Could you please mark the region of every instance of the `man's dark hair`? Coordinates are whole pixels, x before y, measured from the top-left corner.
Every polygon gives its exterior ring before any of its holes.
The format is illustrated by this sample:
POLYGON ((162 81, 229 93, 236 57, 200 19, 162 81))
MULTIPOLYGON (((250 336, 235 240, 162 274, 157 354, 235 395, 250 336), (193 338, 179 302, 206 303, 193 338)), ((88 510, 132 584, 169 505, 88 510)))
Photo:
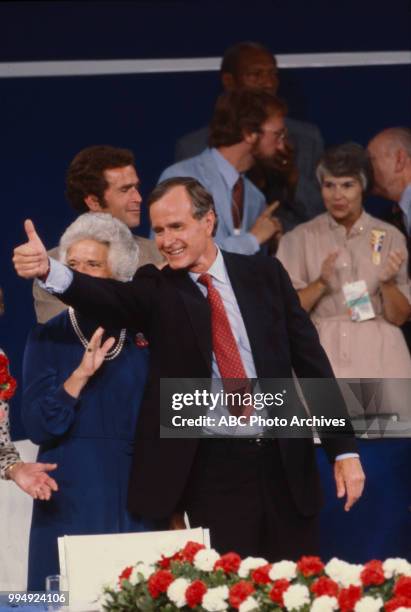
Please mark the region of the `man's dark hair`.
POLYGON ((148 196, 147 204, 148 208, 153 204, 163 197, 172 189, 179 186, 184 187, 191 201, 192 207, 192 214, 194 218, 198 220, 204 217, 211 210, 215 216, 215 222, 213 230, 213 237, 217 229, 218 219, 213 198, 211 194, 205 189, 199 181, 191 177, 173 177, 160 182, 148 196))
POLYGON ((117 148, 107 145, 89 146, 80 151, 73 159, 68 168, 66 175, 66 197, 73 208, 80 213, 87 212, 89 209, 83 200, 88 196, 93 194, 98 200, 101 206, 104 207, 104 192, 109 186, 104 176, 104 171, 110 169, 136 165, 133 152, 127 149, 117 148))
POLYGON ((367 151, 359 144, 353 142, 349 142, 328 149, 322 156, 317 166, 316 175, 320 185, 327 174, 336 177, 353 177, 358 179, 362 186, 364 194, 368 194, 371 191, 373 182, 373 171, 371 162, 367 151))
POLYGON ((273 55, 269 50, 260 43, 249 41, 245 41, 236 44, 227 49, 224 54, 222 60, 220 67, 220 74, 227 73, 234 75, 237 73, 239 64, 242 56, 250 51, 266 53, 269 55, 273 55))
POLYGON ((209 129, 209 143, 210 147, 231 146, 242 141, 245 133, 259 133, 262 125, 271 115, 278 114, 285 115, 287 111, 286 103, 267 91, 244 90, 225 92, 218 97, 209 129))

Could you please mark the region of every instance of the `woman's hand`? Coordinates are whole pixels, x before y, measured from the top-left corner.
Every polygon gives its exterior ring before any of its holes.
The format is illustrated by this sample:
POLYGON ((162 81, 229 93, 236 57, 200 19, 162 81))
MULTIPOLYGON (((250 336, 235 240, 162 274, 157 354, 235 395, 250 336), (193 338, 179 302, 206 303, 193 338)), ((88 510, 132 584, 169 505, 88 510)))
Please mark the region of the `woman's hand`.
POLYGON ((328 287, 335 268, 335 263, 338 256, 338 250, 329 254, 324 260, 321 267, 321 273, 320 271, 319 281, 323 283, 324 285, 328 287))
POLYGON ((339 254, 338 250, 329 254, 323 261, 318 279, 310 283, 304 288, 297 291, 301 305, 309 313, 312 309, 321 299, 325 295, 328 290, 335 266, 335 262, 339 254))
POLYGON ((11 466, 8 477, 16 483, 23 491, 27 493, 35 499, 45 500, 49 500, 53 491, 58 491, 58 486, 55 480, 46 473, 57 468, 57 464, 39 463, 29 463, 19 462, 11 466))
POLYGON ((74 398, 78 398, 82 390, 90 378, 101 366, 107 353, 112 347, 116 338, 110 337, 101 346, 102 337, 105 330, 100 326, 94 333, 89 342, 82 359, 79 365, 65 382, 63 386, 66 392, 74 398))
POLYGON ((76 371, 82 376, 90 378, 101 366, 107 353, 112 347, 115 341, 115 338, 111 337, 106 340, 103 345, 101 345, 102 337, 104 333, 104 329, 100 326, 92 336, 85 351, 83 358, 76 371))
POLYGON ((406 257, 405 253, 399 249, 389 251, 387 262, 380 272, 379 279, 381 283, 387 283, 395 279, 406 257))

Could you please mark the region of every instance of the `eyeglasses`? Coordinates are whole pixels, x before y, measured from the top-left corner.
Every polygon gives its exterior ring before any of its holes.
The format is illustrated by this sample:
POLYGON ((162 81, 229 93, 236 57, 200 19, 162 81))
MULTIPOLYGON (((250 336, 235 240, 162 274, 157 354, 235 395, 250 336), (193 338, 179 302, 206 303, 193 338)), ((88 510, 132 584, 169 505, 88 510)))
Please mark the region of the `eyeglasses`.
POLYGON ((286 128, 278 129, 280 130, 275 130, 274 128, 266 127, 264 128, 260 128, 260 130, 259 131, 263 133, 268 132, 273 134, 276 139, 277 140, 281 141, 285 141, 287 137, 287 133, 288 133, 286 128))

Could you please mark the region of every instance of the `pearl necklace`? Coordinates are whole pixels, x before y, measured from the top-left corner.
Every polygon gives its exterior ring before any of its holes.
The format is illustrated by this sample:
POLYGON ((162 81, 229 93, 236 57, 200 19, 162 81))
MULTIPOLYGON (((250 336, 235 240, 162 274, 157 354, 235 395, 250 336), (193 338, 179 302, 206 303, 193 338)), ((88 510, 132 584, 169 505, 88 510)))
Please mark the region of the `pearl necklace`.
MULTIPOLYGON (((89 343, 80 328, 74 311, 72 307, 69 307, 68 311, 70 320, 74 330, 84 348, 87 349, 89 343)), ((125 340, 126 336, 126 330, 127 329, 123 328, 120 333, 119 338, 117 345, 112 348, 106 355, 103 359, 106 361, 115 359, 120 353, 124 345, 125 340)))

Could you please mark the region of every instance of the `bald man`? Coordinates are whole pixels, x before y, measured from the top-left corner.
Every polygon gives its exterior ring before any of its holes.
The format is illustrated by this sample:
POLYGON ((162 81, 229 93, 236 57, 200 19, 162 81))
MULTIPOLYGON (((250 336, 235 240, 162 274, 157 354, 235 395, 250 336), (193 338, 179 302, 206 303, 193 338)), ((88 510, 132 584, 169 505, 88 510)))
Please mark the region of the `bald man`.
MULTIPOLYGON (((411 255, 411 129, 398 127, 385 129, 377 134, 368 144, 368 149, 374 172, 374 193, 397 203, 393 211, 393 220, 397 219, 395 223, 406 235, 408 251, 411 255)), ((408 348, 411 354, 411 321, 407 321, 401 328, 407 343, 408 348)), ((411 267, 409 259, 409 274, 411 277, 411 267)))
POLYGON ((411 233, 411 129, 398 127, 386 129, 377 134, 369 143, 368 149, 373 167, 375 184, 374 189, 376 194, 393 201, 397 203, 402 213, 405 230, 410 237, 411 233))

